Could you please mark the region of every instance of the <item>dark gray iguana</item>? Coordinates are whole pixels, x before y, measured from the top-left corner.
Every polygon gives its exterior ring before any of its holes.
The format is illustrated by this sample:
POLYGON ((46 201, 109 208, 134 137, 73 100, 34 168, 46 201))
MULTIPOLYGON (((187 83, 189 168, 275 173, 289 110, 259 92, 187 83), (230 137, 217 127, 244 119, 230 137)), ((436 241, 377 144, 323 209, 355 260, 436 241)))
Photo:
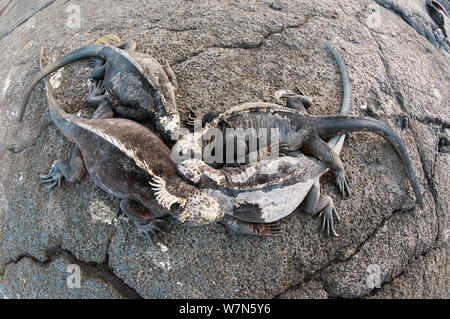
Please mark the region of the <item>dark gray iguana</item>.
MULTIPOLYGON (((54 163, 50 172, 46 175, 40 176, 41 183, 50 183, 50 188, 60 183, 63 177, 71 182, 75 182, 81 178, 86 168, 94 183, 110 194, 121 199, 120 207, 135 223, 140 234, 145 236, 149 239, 159 239, 158 234, 161 230, 156 224, 162 221, 158 218, 170 214, 179 221, 188 225, 197 226, 218 221, 223 217, 223 211, 217 201, 210 195, 200 191, 195 187, 185 182, 176 172, 175 166, 170 157, 170 150, 157 135, 139 123, 127 119, 117 118, 101 118, 85 119, 67 113, 60 108, 54 95, 52 85, 46 76, 46 91, 51 117, 54 123, 66 138, 77 145, 72 156, 70 163, 59 161, 54 163)), ((101 108, 107 104, 109 100, 103 100, 101 108)), ((42 49, 40 61, 42 67, 43 51, 42 49)), ((98 91, 94 88, 91 92, 98 91)))
MULTIPOLYGON (((190 134, 183 137, 173 148, 174 154, 202 151, 204 137, 210 129, 219 128, 226 137, 226 128, 279 128, 281 150, 291 155, 276 159, 260 161, 237 168, 232 167, 217 169, 198 159, 187 159, 177 165, 178 172, 201 189, 210 193, 220 201, 226 213, 225 221, 231 226, 239 227, 240 221, 256 223, 272 223, 288 215, 306 198, 306 211, 313 214, 320 213, 323 217, 323 228, 336 234, 333 224, 333 213, 338 217, 331 197, 320 193, 319 178, 330 168, 335 171, 338 187, 342 193, 349 193, 343 165, 338 155, 342 146, 344 138, 337 135, 361 131, 373 132, 384 137, 392 144, 402 161, 420 207, 423 207, 422 195, 408 155, 398 136, 384 124, 376 120, 343 116, 313 116, 306 113, 305 107, 310 105, 309 99, 301 95, 289 95, 287 99, 287 107, 262 102, 242 104, 221 114, 213 113, 206 122, 200 135, 190 134), (327 144, 323 139, 334 136, 327 144), (316 158, 305 157, 301 152, 311 155, 316 158)), ((341 114, 349 113, 350 105, 350 86, 344 63, 336 51, 327 45, 337 60, 341 70, 344 86, 344 97, 341 114)))
POLYGON ((177 85, 175 74, 166 60, 158 60, 149 55, 135 51, 135 43, 117 47, 112 45, 96 44, 81 47, 47 66, 35 75, 31 83, 27 88, 22 103, 19 119, 22 120, 29 97, 33 89, 42 78, 67 64, 85 58, 94 58, 93 62, 95 66, 91 73, 91 77, 98 80, 103 80, 103 86, 115 102, 110 105, 120 116, 136 120, 152 119, 156 128, 166 140, 170 140, 172 134, 179 128, 180 120, 176 105, 175 96, 177 85))

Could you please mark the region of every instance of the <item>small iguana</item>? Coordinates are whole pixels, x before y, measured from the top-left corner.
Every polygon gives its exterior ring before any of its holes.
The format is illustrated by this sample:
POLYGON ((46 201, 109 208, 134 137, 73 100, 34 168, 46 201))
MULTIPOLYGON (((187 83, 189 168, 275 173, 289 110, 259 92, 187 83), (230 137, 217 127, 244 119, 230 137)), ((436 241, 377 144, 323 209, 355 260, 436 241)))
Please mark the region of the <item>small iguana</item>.
MULTIPOLYGON (((323 217, 323 226, 336 235, 333 224, 333 213, 338 217, 331 197, 320 194, 319 177, 330 168, 336 172, 338 186, 341 192, 349 194, 348 186, 343 165, 338 155, 343 142, 343 137, 339 139, 337 135, 361 131, 373 132, 382 136, 392 144, 402 161, 420 207, 423 207, 423 200, 410 159, 399 137, 383 123, 370 119, 357 118, 348 116, 314 116, 307 114, 305 108, 311 104, 306 97, 292 94, 287 97, 287 107, 274 104, 259 102, 239 105, 221 114, 214 112, 207 114, 201 134, 186 134, 172 149, 176 155, 202 152, 203 137, 208 134, 208 130, 219 128, 226 137, 226 128, 253 129, 264 128, 279 128, 280 140, 278 145, 282 145, 283 151, 294 157, 287 156, 276 160, 269 160, 245 165, 236 170, 232 168, 216 169, 197 159, 188 159, 178 164, 177 169, 182 176, 217 198, 224 208, 230 224, 235 224, 239 221, 246 221, 264 223, 272 223, 288 215, 306 198, 306 211, 313 214, 320 213, 323 217), (300 151, 313 156, 322 162, 305 157, 300 151), (331 136, 336 136, 327 144, 323 139, 331 136)), ((335 50, 327 45, 337 60, 341 70, 344 86, 344 98, 341 114, 348 113, 350 106, 350 89, 348 77, 342 60, 335 50)))
MULTIPOLYGON (((123 212, 134 221, 140 234, 152 240, 159 239, 158 234, 161 230, 156 224, 161 221, 160 217, 170 214, 184 224, 195 226, 216 222, 223 217, 223 211, 216 199, 184 181, 176 172, 175 166, 170 157, 170 150, 157 135, 143 125, 131 120, 119 118, 104 118, 100 117, 89 119, 81 118, 63 111, 58 104, 48 77, 46 77, 46 92, 52 120, 66 138, 77 145, 72 155, 71 162, 56 161, 48 174, 40 176, 41 183, 49 183, 50 188, 61 183, 63 177, 70 182, 75 182, 82 177, 85 168, 95 184, 108 193, 121 199, 120 206, 123 212)), ((109 99, 101 99, 100 109, 107 106, 109 99)), ((97 84, 91 91, 91 98, 95 97, 95 92, 99 92, 97 84)), ((41 50, 40 62, 42 68, 44 51, 41 50)))
POLYGON ((114 110, 122 117, 137 120, 152 119, 156 128, 166 140, 170 140, 171 136, 180 126, 180 117, 177 111, 175 95, 178 86, 175 75, 167 60, 162 59, 158 60, 149 55, 135 51, 136 46, 133 42, 117 47, 113 45, 95 44, 82 47, 72 52, 47 66, 35 75, 31 83, 27 88, 22 103, 19 120, 23 118, 27 103, 33 89, 42 78, 67 64, 85 58, 91 58, 91 62, 95 66, 91 73, 91 77, 98 80, 103 80, 103 86, 113 99, 115 103, 111 104, 114 110))

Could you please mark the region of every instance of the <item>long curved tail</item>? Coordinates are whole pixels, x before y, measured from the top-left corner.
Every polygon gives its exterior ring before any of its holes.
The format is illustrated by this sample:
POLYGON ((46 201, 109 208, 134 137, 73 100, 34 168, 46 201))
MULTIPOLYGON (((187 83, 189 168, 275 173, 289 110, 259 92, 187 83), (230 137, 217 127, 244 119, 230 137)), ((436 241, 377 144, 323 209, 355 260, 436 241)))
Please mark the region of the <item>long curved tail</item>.
POLYGON ((27 88, 24 95, 21 108, 19 118, 20 122, 23 118, 27 103, 33 89, 41 79, 65 65, 78 60, 89 57, 100 57, 100 52, 104 46, 100 44, 91 45, 85 46, 73 51, 65 56, 61 58, 53 63, 49 64, 36 74, 31 83, 27 88))
POLYGON ((346 66, 342 58, 338 52, 328 43, 325 43, 325 45, 332 54, 336 61, 340 70, 343 83, 343 98, 342 105, 340 110, 340 114, 342 115, 346 115, 350 111, 351 103, 351 87, 349 78, 346 66))
MULTIPOLYGON (((341 56, 329 43, 325 43, 325 45, 332 54, 336 61, 340 70, 341 75, 343 84, 343 98, 341 107, 339 115, 346 115, 349 113, 351 106, 351 87, 349 78, 346 66, 341 56)), ((338 142, 341 138, 341 136, 335 136, 329 140, 327 144, 333 148, 338 142)))
POLYGON ((395 132, 390 129, 387 125, 377 120, 366 118, 358 118, 347 116, 327 116, 325 117, 317 117, 318 133, 321 138, 350 133, 355 132, 372 132, 383 137, 390 142, 401 159, 405 168, 407 175, 415 194, 417 201, 421 208, 423 208, 423 200, 420 188, 408 154, 401 140, 395 132))

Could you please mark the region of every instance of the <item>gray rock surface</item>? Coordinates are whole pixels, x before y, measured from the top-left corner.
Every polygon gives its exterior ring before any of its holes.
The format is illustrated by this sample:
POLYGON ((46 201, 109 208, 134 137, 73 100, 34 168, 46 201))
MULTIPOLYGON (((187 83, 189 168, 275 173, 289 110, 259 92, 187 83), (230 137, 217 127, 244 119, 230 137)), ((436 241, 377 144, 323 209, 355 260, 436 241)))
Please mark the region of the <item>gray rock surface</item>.
MULTIPOLYGON (((448 298, 449 274, 448 257, 450 184, 448 143, 450 126, 449 55, 446 39, 428 16, 424 1, 294 1, 131 1, 70 2, 64 1, 13 1, 0 1, 0 149, 0 293, 6 298, 49 297, 73 298, 78 297, 144 297, 151 298, 174 297, 326 298, 330 297, 405 298, 409 297, 448 298), (280 89, 294 89, 296 84, 314 98, 312 112, 316 114, 336 114, 342 98, 340 76, 336 65, 323 43, 328 40, 341 54, 348 68, 353 90, 351 114, 374 117, 386 122, 400 135, 410 154, 423 191, 426 207, 422 210, 414 205, 414 197, 401 164, 392 148, 380 138, 367 134, 353 134, 346 140, 341 156, 350 178, 352 195, 348 200, 340 198, 330 173, 322 179, 323 192, 332 195, 343 220, 337 227, 339 238, 328 238, 318 230, 320 221, 305 214, 301 207, 283 221, 284 233, 276 238, 255 238, 231 233, 220 225, 192 228, 171 222, 164 246, 152 246, 138 236, 135 227, 119 210, 118 201, 95 187, 87 176, 80 184, 63 183, 60 189, 48 190, 38 183, 38 176, 49 169, 53 161, 69 157, 72 146, 52 124, 47 111, 43 83, 39 84, 32 95, 23 123, 16 122, 23 89, 37 71, 40 46, 45 46, 51 60, 109 33, 137 40, 140 50, 169 60, 177 76, 180 87, 177 98, 183 118, 190 107, 202 114, 209 109, 225 110, 239 103, 258 100, 275 102, 274 93, 280 89), (67 289, 68 264, 78 264, 82 269, 82 284, 79 290, 67 289), (81 14, 79 28, 77 22, 77 11, 81 14)), ((67 111, 89 114, 84 98, 87 92, 89 71, 87 61, 65 66, 57 94, 67 111)))

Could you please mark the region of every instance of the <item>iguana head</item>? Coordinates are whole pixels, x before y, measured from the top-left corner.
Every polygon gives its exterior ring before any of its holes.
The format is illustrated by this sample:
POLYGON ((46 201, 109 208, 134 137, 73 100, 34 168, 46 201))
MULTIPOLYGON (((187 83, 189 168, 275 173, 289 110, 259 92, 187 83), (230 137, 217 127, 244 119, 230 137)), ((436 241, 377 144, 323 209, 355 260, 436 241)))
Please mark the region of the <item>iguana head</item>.
POLYGON ((150 184, 155 192, 156 198, 160 205, 170 210, 173 205, 177 204, 176 213, 173 215, 178 218, 180 222, 193 226, 199 226, 219 221, 224 217, 224 212, 221 206, 214 197, 206 193, 202 192, 197 188, 187 183, 182 179, 178 177, 176 180, 171 180, 169 184, 163 179, 157 176, 155 176, 150 184))
POLYGON ((185 204, 179 217, 179 221, 186 224, 194 226, 199 226, 219 221, 224 217, 224 212, 221 206, 215 198, 208 194, 200 191, 194 187, 191 188, 196 192, 190 195, 186 200, 185 204))
POLYGON ((201 135, 196 133, 190 133, 185 135, 178 141, 176 143, 173 147, 171 153, 172 160, 176 163, 179 163, 185 160, 193 158, 202 158, 202 150, 201 135))
POLYGON ((169 114, 161 116, 159 116, 156 120, 156 127, 158 131, 162 133, 169 139, 176 134, 177 131, 180 127, 180 118, 179 114, 175 113, 169 113, 169 114))

